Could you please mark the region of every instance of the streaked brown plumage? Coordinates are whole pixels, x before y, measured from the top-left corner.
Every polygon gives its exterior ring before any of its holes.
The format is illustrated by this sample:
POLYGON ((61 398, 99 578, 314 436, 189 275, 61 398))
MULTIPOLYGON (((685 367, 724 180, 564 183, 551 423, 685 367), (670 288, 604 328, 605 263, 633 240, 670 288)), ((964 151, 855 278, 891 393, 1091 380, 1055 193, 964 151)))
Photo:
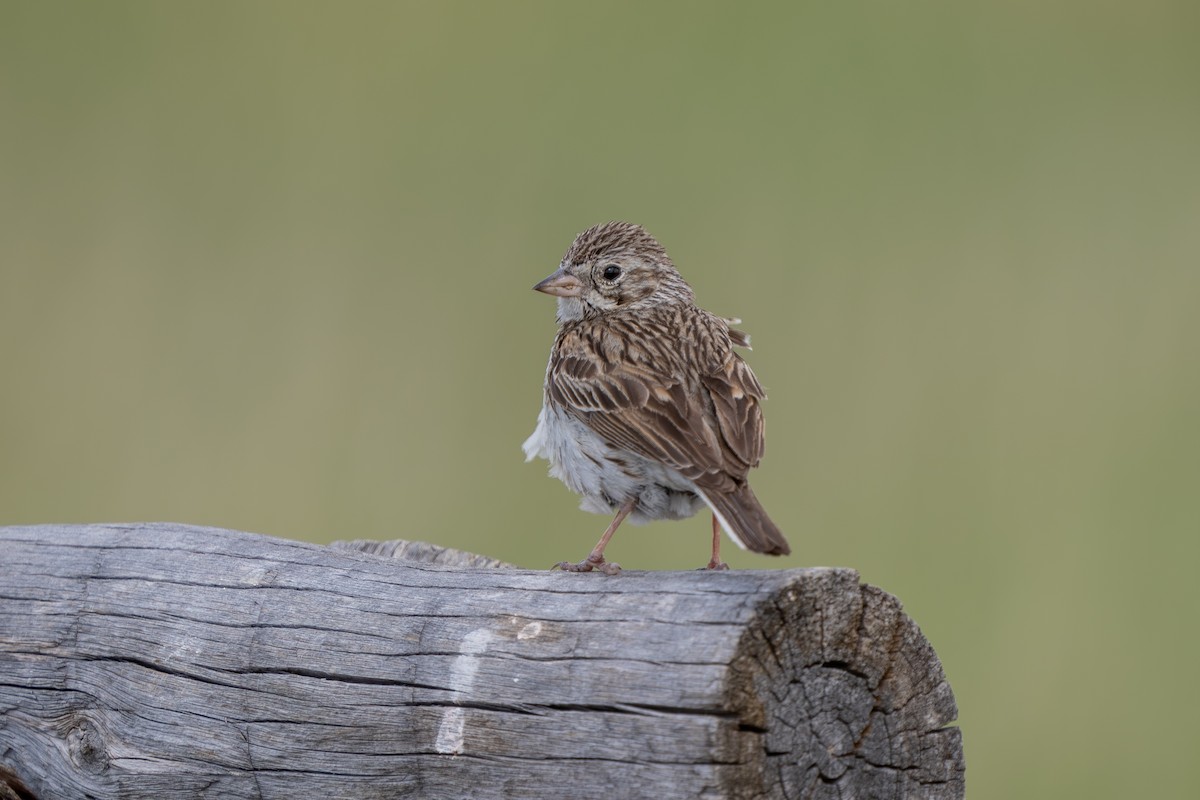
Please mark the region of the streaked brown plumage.
POLYGON ((535 431, 523 446, 528 457, 547 457, 553 474, 583 497, 583 509, 617 515, 589 557, 578 564, 563 562, 556 566, 572 571, 601 570, 611 574, 620 567, 605 561, 602 552, 621 520, 685 519, 707 504, 713 512, 713 548, 709 568, 720 569, 718 524, 742 547, 773 555, 788 554, 790 548, 749 487, 746 474, 761 461, 764 445, 761 386, 733 346, 748 346, 749 339, 726 320, 697 307, 690 287, 679 274, 662 246, 639 225, 611 221, 579 233, 556 272, 533 288, 558 297, 558 331, 547 368, 543 408, 535 431))

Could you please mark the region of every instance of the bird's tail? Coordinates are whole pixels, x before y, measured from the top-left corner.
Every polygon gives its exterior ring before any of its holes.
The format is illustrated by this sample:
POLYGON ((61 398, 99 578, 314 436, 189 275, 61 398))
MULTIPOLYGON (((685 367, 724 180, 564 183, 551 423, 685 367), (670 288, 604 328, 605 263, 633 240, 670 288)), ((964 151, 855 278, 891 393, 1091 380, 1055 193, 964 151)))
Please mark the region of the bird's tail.
POLYGON ((703 492, 702 497, 716 515, 723 529, 741 548, 770 555, 786 555, 790 553, 789 545, 779 528, 773 523, 747 483, 732 493, 703 492))

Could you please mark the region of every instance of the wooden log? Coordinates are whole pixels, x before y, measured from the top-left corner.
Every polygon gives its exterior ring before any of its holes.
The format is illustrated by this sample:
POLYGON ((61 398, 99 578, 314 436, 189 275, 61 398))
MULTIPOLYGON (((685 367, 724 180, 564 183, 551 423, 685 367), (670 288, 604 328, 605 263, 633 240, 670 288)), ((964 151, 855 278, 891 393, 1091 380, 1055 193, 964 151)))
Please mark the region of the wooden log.
POLYGON ((65 798, 962 798, 964 767, 954 699, 933 649, 894 598, 845 569, 706 572, 623 572, 618 577, 458 565, 444 553, 403 560, 413 547, 384 545, 398 559, 233 531, 172 524, 0 527, 0 797, 65 798))

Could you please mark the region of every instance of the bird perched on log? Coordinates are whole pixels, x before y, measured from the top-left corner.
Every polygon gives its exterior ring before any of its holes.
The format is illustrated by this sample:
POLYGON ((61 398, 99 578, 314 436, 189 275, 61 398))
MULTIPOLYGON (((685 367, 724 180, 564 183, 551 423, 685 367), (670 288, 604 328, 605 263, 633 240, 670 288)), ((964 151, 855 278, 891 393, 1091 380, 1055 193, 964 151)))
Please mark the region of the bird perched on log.
POLYGON ((554 566, 567 571, 617 573, 621 566, 605 560, 604 549, 621 522, 688 518, 706 506, 712 511, 712 553, 707 569, 727 569, 719 554, 721 528, 740 546, 762 554, 785 555, 791 551, 786 539, 764 510, 747 482, 748 471, 759 464, 764 449, 763 388, 733 346, 749 347, 749 336, 730 327, 730 322, 696 306, 693 292, 658 241, 638 225, 614 221, 589 228, 577 236, 555 272, 532 288, 557 298, 558 330, 547 366, 542 407, 534 433, 522 445, 528 461, 537 456, 549 460, 551 474, 581 496, 583 510, 616 515, 588 557, 579 563, 561 562, 554 566))

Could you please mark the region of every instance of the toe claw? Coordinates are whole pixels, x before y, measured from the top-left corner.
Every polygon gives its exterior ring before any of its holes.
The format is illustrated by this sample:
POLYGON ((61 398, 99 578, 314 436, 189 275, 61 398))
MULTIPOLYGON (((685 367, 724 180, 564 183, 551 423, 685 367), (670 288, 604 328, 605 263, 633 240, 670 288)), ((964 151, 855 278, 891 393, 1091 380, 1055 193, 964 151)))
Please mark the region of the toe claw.
POLYGON ((576 563, 561 561, 551 567, 551 570, 560 570, 570 572, 586 572, 590 571, 594 568, 592 564, 587 561, 576 563))
POLYGON ((552 565, 550 569, 576 573, 589 572, 595 570, 609 576, 618 574, 621 570, 620 565, 614 562, 608 562, 602 559, 594 560, 590 557, 577 563, 562 561, 552 565))

